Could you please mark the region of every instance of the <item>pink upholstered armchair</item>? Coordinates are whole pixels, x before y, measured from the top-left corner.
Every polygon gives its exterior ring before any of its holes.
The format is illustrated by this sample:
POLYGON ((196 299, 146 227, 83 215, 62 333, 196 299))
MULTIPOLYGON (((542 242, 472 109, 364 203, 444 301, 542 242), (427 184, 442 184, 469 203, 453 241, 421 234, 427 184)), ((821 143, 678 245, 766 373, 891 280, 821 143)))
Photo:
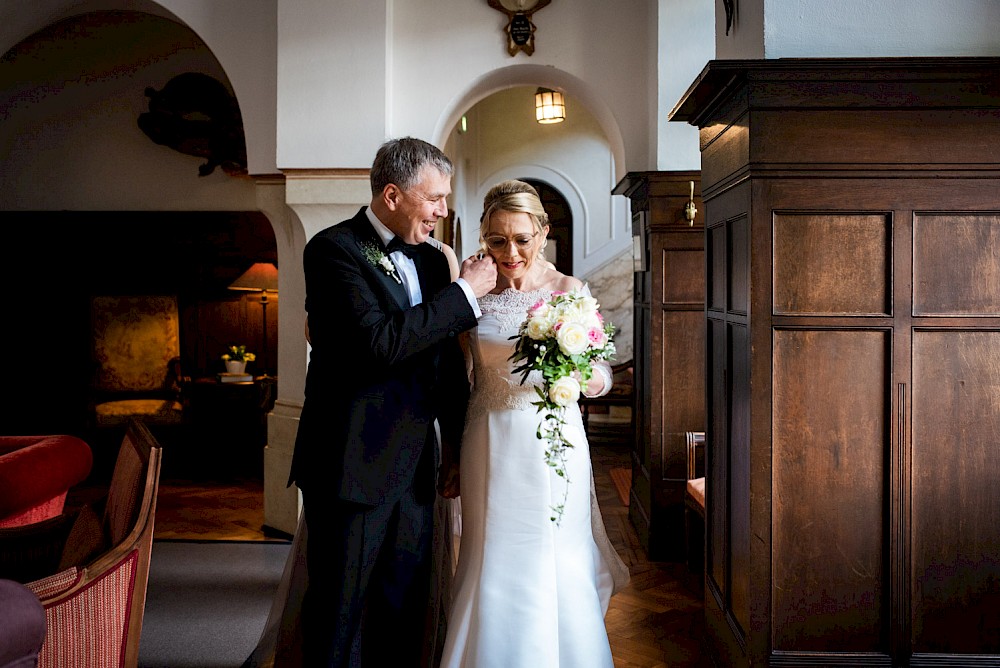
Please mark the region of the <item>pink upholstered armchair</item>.
MULTIPOLYGON (((45 610, 47 629, 38 664, 40 668, 134 668, 137 664, 153 535, 154 519, 162 450, 144 425, 132 419, 120 447, 105 506, 101 517, 93 516, 89 524, 84 513, 79 517, 68 540, 104 544, 94 556, 88 556, 83 564, 71 566, 50 576, 26 584, 40 599, 45 610)), ((67 544, 67 553, 93 554, 92 545, 67 544)))
POLYGON ((0 528, 23 526, 47 520, 62 513, 68 490, 86 479, 92 468, 93 460, 90 447, 82 439, 68 435, 51 435, 47 436, 0 436, 0 528))

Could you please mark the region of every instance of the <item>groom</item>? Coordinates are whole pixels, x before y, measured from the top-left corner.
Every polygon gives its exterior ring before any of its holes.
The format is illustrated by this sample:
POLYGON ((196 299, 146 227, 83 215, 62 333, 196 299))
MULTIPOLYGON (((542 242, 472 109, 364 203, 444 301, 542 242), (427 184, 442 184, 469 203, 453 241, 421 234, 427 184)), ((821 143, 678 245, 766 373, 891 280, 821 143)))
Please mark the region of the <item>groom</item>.
POLYGON ((459 443, 469 388, 456 335, 475 326, 479 312, 475 300, 495 287, 497 270, 491 259, 464 261, 459 280, 452 282, 446 255, 425 241, 446 212, 453 166, 438 148, 415 138, 386 141, 378 150, 371 171, 372 201, 351 219, 317 233, 305 247, 306 306, 312 349, 290 478, 302 491, 308 536, 307 566, 309 581, 302 612, 305 667, 419 666, 430 586, 435 464, 435 418, 439 421, 443 442, 459 443))

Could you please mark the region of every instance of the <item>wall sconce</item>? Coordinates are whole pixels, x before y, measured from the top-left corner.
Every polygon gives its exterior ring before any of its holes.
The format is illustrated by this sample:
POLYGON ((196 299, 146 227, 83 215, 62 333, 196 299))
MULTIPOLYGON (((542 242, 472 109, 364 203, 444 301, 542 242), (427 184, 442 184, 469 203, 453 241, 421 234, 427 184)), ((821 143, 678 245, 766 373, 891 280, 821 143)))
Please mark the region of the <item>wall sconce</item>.
POLYGON ((695 218, 697 213, 697 208, 695 204, 694 198, 695 182, 690 180, 690 192, 689 201, 685 204, 684 213, 685 217, 690 227, 693 227, 695 218))
POLYGON ((549 124, 561 122, 565 120, 565 103, 563 93, 549 89, 543 88, 538 88, 535 95, 536 121, 541 124, 549 124))
POLYGON ((278 294, 278 271, 276 266, 272 263, 259 262, 254 264, 229 286, 230 290, 254 292, 260 293, 262 309, 262 325, 263 329, 261 365, 262 375, 267 378, 268 345, 267 340, 267 321, 266 310, 268 303, 268 292, 278 294))

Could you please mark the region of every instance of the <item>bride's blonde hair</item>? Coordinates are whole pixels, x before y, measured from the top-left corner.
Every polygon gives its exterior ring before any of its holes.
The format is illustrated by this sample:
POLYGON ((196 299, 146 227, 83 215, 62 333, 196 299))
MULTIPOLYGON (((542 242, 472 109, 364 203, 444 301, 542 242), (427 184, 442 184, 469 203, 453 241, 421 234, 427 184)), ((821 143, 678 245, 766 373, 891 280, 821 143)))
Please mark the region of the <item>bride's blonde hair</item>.
MULTIPOLYGON (((504 211, 518 213, 527 213, 532 220, 537 232, 544 234, 544 228, 549 224, 549 218, 542 205, 536 189, 526 182, 518 180, 506 180, 495 185, 488 191, 484 198, 484 210, 480 220, 480 245, 483 252, 487 251, 485 236, 489 229, 490 218, 496 211, 504 211)), ((547 244, 547 239, 544 239, 541 246, 542 250, 547 244)))

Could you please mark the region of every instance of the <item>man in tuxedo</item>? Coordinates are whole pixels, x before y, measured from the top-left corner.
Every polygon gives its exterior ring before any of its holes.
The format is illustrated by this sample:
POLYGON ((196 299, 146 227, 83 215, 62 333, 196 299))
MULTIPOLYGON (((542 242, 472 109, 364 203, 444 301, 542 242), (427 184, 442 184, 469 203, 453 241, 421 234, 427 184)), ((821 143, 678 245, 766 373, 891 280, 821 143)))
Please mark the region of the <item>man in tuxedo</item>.
POLYGON ((440 218, 446 215, 453 166, 438 148, 415 138, 386 141, 377 152, 371 171, 372 201, 352 218, 318 233, 305 246, 306 305, 312 349, 290 478, 302 491, 308 536, 307 565, 309 583, 302 606, 305 666, 404 667, 419 665, 430 588, 436 443, 434 421, 438 420, 443 442, 456 450, 463 428, 469 387, 457 334, 475 326, 479 311, 475 300, 495 287, 497 269, 490 258, 465 260, 458 280, 453 282, 445 255, 426 241, 440 218))

